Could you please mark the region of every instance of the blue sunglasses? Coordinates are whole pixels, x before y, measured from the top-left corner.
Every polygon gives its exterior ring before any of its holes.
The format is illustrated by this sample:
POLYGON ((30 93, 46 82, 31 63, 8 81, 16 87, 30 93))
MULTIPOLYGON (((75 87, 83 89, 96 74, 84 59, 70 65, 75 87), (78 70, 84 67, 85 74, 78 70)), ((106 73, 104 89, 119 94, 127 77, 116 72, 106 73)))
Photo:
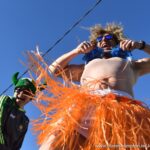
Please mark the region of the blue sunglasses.
POLYGON ((109 34, 108 35, 102 36, 97 37, 96 41, 99 42, 101 42, 104 37, 106 40, 109 40, 113 39, 113 35, 109 34))

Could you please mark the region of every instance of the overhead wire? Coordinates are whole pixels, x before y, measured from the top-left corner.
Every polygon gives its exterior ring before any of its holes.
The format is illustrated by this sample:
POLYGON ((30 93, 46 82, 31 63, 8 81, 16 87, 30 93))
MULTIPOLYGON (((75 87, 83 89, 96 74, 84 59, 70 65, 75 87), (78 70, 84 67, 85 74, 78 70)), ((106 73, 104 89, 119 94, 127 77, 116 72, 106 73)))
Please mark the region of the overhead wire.
POLYGON ((65 36, 69 34, 81 21, 87 16, 88 16, 88 14, 92 12, 95 8, 102 0, 97 0, 97 1, 84 15, 80 18, 78 18, 80 19, 76 22, 63 34, 51 47, 42 55, 43 57, 53 49, 57 44, 63 40, 65 36))
MULTIPOLYGON (((83 14, 84 15, 80 17, 77 22, 75 22, 62 36, 48 49, 43 55, 42 53, 42 57, 44 57, 58 44, 73 30, 83 19, 87 16, 99 5, 102 0, 97 0, 95 4, 86 12, 83 14)), ((14 84, 10 84, 2 93, 1 91, 0 97, 2 95, 10 89, 13 85, 14 84)), ((29 69, 25 70, 19 77, 20 78, 24 76, 29 70, 29 69)))

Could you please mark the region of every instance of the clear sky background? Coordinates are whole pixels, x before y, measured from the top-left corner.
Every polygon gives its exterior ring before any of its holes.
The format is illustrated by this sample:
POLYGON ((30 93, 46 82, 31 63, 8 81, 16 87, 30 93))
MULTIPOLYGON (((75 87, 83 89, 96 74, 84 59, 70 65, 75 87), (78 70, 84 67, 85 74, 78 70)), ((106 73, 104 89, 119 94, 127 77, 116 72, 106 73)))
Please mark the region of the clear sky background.
MULTIPOLYGON (((96 0, 0 0, 0 69, 0 92, 4 91, 11 83, 12 74, 18 71, 22 74, 26 70, 25 66, 22 65, 21 61, 28 63, 23 53, 29 50, 35 50, 36 45, 38 45, 42 53, 46 52, 73 24, 88 10, 96 3, 96 0)), ((144 40, 148 43, 150 43, 150 9, 149 11, 150 1, 148 0, 103 0, 80 24, 75 27, 71 33, 64 38, 52 51, 47 54, 47 61, 49 58, 49 63, 60 55, 69 51, 76 47, 79 43, 85 40, 88 40, 89 32, 85 28, 92 26, 95 24, 101 23, 103 25, 108 22, 113 22, 122 23, 125 29, 125 33, 130 39, 139 40, 144 40)), ((134 87, 135 97, 137 99, 143 100, 146 104, 150 105, 150 74, 140 78, 134 87)), ((23 144, 21 150, 37 150, 36 137, 33 133, 31 129, 31 123, 29 129, 27 133, 23 144)), ((24 108, 27 110, 27 114, 31 120, 38 117, 40 113, 34 105, 31 103, 24 108)), ((150 57, 142 51, 136 50, 133 53, 135 59, 139 58, 150 57)), ((9 95, 13 95, 13 88, 10 88, 5 94, 9 95)), ((81 57, 74 59, 74 62, 82 63, 81 57)))

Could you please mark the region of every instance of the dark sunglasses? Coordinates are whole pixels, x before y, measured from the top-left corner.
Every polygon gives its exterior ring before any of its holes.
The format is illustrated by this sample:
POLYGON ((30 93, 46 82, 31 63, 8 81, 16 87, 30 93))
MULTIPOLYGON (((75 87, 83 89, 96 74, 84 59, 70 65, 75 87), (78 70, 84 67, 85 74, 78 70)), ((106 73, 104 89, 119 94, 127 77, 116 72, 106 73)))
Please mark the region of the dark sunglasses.
POLYGON ((31 93, 30 90, 29 90, 25 88, 17 88, 14 90, 18 93, 22 91, 25 92, 23 93, 27 95, 31 93))
POLYGON ((101 42, 104 37, 106 40, 109 40, 113 39, 113 35, 109 34, 108 35, 102 36, 97 37, 96 41, 99 42, 101 42))

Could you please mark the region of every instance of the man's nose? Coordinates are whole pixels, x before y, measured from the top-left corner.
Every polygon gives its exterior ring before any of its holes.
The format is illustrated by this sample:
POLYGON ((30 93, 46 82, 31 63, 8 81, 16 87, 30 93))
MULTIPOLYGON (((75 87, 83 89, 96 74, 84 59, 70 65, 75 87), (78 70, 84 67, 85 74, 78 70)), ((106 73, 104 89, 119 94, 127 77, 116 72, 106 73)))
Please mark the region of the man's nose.
POLYGON ((106 37, 104 36, 103 35, 102 41, 107 41, 106 37))
POLYGON ((23 91, 18 92, 21 94, 23 94, 23 91))

